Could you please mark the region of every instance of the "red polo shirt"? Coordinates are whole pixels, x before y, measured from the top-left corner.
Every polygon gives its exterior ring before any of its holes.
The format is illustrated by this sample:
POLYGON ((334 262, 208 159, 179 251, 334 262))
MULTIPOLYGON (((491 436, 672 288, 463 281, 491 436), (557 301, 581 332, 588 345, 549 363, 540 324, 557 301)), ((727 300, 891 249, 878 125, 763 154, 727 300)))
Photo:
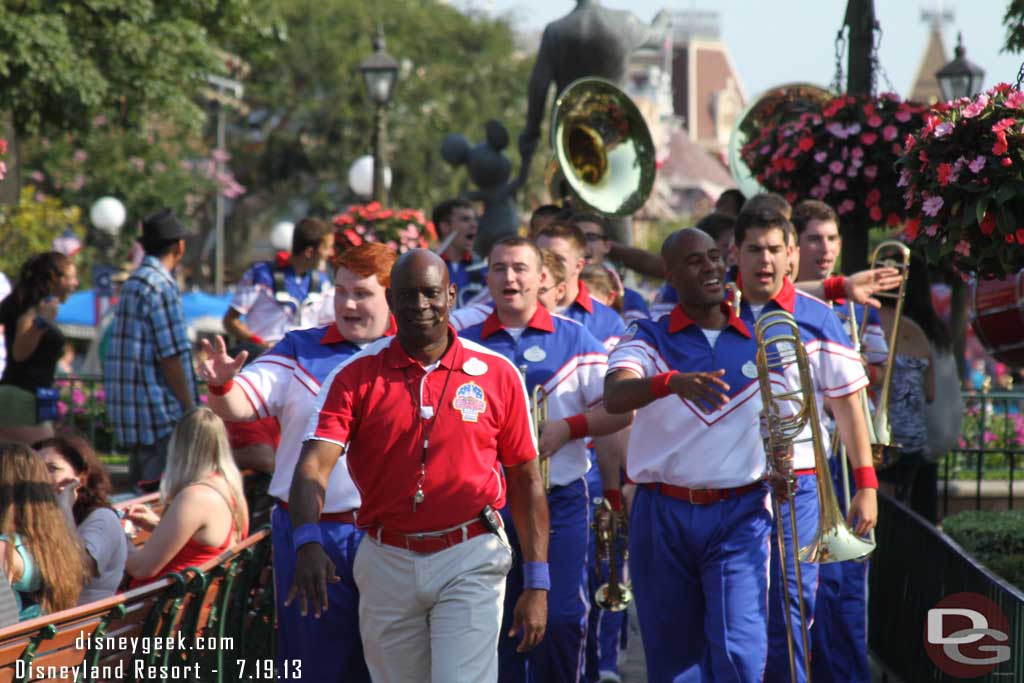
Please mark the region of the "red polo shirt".
POLYGON ((486 504, 500 509, 505 503, 505 482, 501 466, 517 466, 536 457, 524 384, 516 368, 506 358, 473 342, 460 339, 451 328, 453 341, 435 369, 429 373, 406 353, 396 337, 377 340, 336 370, 319 396, 319 416, 310 438, 347 445, 347 466, 363 500, 356 521, 361 528, 381 527, 404 533, 429 532, 452 527, 476 518, 486 504), (412 509, 420 474, 424 439, 429 436, 422 502, 412 509))

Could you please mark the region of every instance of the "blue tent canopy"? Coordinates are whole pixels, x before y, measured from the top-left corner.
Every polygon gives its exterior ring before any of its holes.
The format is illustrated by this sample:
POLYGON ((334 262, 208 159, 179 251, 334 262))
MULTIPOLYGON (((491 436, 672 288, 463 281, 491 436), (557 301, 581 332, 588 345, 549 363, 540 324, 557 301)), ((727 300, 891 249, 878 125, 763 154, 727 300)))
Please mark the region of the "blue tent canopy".
MULTIPOLYGON (((198 291, 184 293, 182 298, 186 324, 193 325, 200 319, 210 317, 219 321, 229 308, 231 297, 230 293, 220 296, 198 291)), ((83 290, 75 293, 60 307, 56 321, 60 326, 93 327, 95 323, 95 293, 91 290, 83 290)))

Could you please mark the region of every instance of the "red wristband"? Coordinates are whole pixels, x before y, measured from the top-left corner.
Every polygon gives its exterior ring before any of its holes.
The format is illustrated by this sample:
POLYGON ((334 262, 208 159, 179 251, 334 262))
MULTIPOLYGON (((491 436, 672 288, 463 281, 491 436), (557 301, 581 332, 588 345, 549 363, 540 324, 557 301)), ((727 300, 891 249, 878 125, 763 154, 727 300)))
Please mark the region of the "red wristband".
POLYGON ((853 469, 853 473, 854 479, 857 489, 861 489, 870 488, 877 489, 879 485, 876 473, 874 467, 868 466, 853 469))
POLYGON ((589 426, 587 418, 584 414, 577 414, 563 419, 568 423, 570 431, 570 440, 580 439, 586 437, 589 433, 589 426))
POLYGON ((827 278, 823 281, 824 297, 826 300, 833 301, 840 299, 846 298, 845 277, 840 275, 827 278))
POLYGON ((621 491, 617 489, 606 489, 603 493, 604 498, 609 504, 612 510, 617 512, 622 510, 622 498, 621 491))
POLYGON ((667 396, 672 393, 669 387, 670 380, 672 376, 678 373, 678 371, 673 370, 668 372, 658 374, 651 379, 650 390, 652 395, 656 398, 662 398, 667 396))
POLYGON ((225 384, 221 385, 208 384, 207 389, 209 393, 215 396, 223 396, 230 392, 234 385, 233 379, 229 379, 225 384))
POLYGON ((867 367, 867 373, 870 384, 874 385, 877 381, 877 369, 873 365, 869 364, 867 367))
POLYGON ((252 334, 248 341, 253 344, 262 345, 267 345, 263 338, 258 335, 252 334))

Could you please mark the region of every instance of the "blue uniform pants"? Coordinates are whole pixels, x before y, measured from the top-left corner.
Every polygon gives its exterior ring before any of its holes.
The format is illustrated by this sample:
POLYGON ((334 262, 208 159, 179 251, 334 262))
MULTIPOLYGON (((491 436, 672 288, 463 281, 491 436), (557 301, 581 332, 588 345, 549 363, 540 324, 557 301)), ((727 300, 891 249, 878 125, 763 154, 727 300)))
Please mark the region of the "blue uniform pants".
MULTIPOLYGON (((791 504, 783 501, 780 506, 784 541, 786 548, 786 578, 789 588, 790 602, 789 607, 792 618, 795 660, 798 681, 805 681, 807 677, 805 672, 803 642, 800 630, 799 600, 804 600, 804 611, 808 624, 808 641, 812 639, 819 564, 801 563, 803 585, 798 588, 794 568, 794 553, 796 549, 792 541, 790 518, 791 504)), ((791 680, 786 633, 786 622, 782 584, 782 569, 779 562, 777 525, 772 524, 771 579, 769 597, 769 641, 767 667, 765 679, 766 683, 781 683, 791 680)), ((817 532, 818 518, 818 502, 815 475, 806 475, 797 477, 797 489, 794 499, 800 547, 807 545, 813 541, 817 532)))
POLYGON ((746 683, 762 680, 767 652, 767 609, 769 544, 771 523, 767 487, 721 502, 701 506, 666 496, 640 486, 634 499, 630 537, 631 576, 650 683, 672 683, 676 681, 732 681, 746 683))
POLYGON ((288 608, 283 604, 292 584, 295 572, 296 554, 292 541, 292 529, 288 512, 275 505, 272 516, 273 567, 277 616, 277 660, 301 660, 304 679, 341 683, 370 683, 370 677, 364 659, 359 630, 358 593, 352 572, 352 567, 358 545, 364 534, 351 524, 336 522, 320 522, 324 550, 334 564, 339 583, 327 583, 328 609, 319 619, 314 618, 310 610, 304 618, 300 612, 300 601, 295 599, 288 608))
MULTIPOLYGON (((588 562, 589 592, 591 600, 586 646, 585 676, 583 680, 587 683, 596 683, 601 672, 618 673, 619 649, 625 647, 628 611, 612 612, 600 609, 592 600, 597 587, 608 580, 608 561, 602 562, 599 568, 596 557, 596 532, 591 524, 589 535, 588 562)), ((592 467, 586 476, 592 503, 592 520, 599 507, 594 501, 602 500, 603 488, 600 474, 591 450, 592 467)), ((620 581, 628 583, 628 570, 623 562, 621 548, 618 555, 619 561, 617 565, 620 581)))
MULTIPOLYGON (((871 680, 867 651, 867 586, 869 562, 848 561, 823 565, 819 569, 819 584, 815 610, 815 636, 812 646, 812 671, 814 683, 866 683, 871 680)), ((835 461, 831 461, 837 498, 842 506, 844 502, 839 466, 835 461)), ((849 478, 851 496, 857 491, 852 476, 849 478)))
POLYGON ((514 608, 523 590, 522 557, 518 538, 507 507, 501 511, 510 543, 514 552, 514 563, 507 579, 503 618, 499 642, 499 680, 503 683, 578 683, 582 673, 589 601, 586 570, 590 504, 586 481, 582 478, 565 486, 553 488, 548 497, 550 516, 550 534, 549 557, 551 588, 548 595, 548 622, 544 639, 537 647, 526 653, 516 653, 519 637, 511 638, 507 635, 514 622, 514 608))

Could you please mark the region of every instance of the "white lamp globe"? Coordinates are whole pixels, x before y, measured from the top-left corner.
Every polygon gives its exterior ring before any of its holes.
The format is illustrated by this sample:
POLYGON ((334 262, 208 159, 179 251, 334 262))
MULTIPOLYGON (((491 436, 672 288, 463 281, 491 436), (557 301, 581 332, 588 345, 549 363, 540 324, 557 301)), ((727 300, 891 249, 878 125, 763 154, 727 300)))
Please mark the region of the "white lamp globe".
POLYGON ((108 196, 97 200, 90 208, 90 221, 97 229, 111 236, 117 236, 126 219, 126 210, 122 202, 116 198, 108 196))
POLYGON ((270 241, 273 248, 277 251, 282 251, 291 252, 292 248, 292 241, 294 229, 294 223, 287 221, 280 221, 273 226, 270 237, 270 241))
MULTIPOLYGON (((369 198, 373 192, 373 183, 374 163, 372 155, 364 155, 355 160, 351 165, 348 172, 348 180, 349 186, 353 193, 361 197, 369 198)), ((392 177, 390 167, 385 167, 383 171, 384 188, 390 188, 392 177)))

